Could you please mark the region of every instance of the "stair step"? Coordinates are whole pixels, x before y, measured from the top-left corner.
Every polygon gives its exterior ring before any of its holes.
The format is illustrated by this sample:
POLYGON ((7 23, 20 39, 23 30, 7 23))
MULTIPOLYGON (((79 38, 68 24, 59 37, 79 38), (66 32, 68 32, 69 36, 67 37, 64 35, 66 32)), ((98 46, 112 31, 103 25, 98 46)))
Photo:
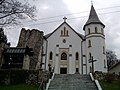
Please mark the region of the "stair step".
POLYGON ((75 74, 56 74, 54 77, 54 78, 51 82, 49 87, 48 90, 98 90, 94 82, 92 81, 91 80, 89 75, 85 75, 75 74))

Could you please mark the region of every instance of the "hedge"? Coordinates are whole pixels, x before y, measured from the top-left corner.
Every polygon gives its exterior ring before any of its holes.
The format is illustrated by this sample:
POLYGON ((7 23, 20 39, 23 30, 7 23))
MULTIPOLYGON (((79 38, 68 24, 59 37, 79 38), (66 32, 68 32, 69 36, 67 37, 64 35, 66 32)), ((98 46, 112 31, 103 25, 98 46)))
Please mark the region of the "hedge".
POLYGON ((21 70, 15 69, 17 70, 0 70, 0 85, 9 85, 9 84, 13 85, 18 84, 22 84, 26 83, 31 79, 29 78, 33 78, 29 76, 35 76, 35 80, 37 81, 39 71, 37 70, 21 70))

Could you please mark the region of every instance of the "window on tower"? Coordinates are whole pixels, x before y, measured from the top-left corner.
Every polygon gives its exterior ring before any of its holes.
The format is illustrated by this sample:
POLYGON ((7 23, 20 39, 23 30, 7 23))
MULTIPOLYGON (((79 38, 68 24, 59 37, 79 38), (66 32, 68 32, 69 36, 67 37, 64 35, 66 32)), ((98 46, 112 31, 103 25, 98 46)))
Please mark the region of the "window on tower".
POLYGON ((105 54, 105 47, 103 45, 103 54, 105 54))
POLYGON ((101 32, 104 36, 104 32, 102 27, 101 30, 101 32))
POLYGON ((106 68, 106 63, 104 59, 104 68, 106 68))
POLYGON ((90 52, 89 55, 89 60, 92 59, 92 56, 90 52))
POLYGON ((88 28, 88 34, 90 34, 90 28, 88 28))
POLYGON ((49 58, 51 61, 53 57, 53 53, 51 52, 50 52, 49 58))
POLYGON ((91 47, 91 40, 88 40, 88 47, 91 47))
POLYGON ((97 31, 97 27, 95 27, 95 33, 99 33, 97 31))

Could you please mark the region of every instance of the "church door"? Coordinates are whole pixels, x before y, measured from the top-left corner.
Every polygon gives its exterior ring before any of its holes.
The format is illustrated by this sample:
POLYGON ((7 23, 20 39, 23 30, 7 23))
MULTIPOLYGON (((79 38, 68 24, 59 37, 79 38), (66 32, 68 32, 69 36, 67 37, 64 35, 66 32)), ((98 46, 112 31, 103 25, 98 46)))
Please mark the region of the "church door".
POLYGON ((67 74, 67 68, 60 68, 60 74, 67 74))

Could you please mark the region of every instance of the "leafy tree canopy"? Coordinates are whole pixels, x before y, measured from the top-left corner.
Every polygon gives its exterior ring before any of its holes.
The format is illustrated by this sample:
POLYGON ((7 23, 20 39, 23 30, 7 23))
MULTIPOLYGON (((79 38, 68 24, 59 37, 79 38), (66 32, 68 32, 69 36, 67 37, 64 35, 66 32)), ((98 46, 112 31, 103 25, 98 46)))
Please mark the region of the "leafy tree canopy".
POLYGON ((114 51, 110 50, 106 50, 107 63, 107 64, 109 70, 111 66, 112 66, 117 62, 118 62, 117 56, 114 51))

